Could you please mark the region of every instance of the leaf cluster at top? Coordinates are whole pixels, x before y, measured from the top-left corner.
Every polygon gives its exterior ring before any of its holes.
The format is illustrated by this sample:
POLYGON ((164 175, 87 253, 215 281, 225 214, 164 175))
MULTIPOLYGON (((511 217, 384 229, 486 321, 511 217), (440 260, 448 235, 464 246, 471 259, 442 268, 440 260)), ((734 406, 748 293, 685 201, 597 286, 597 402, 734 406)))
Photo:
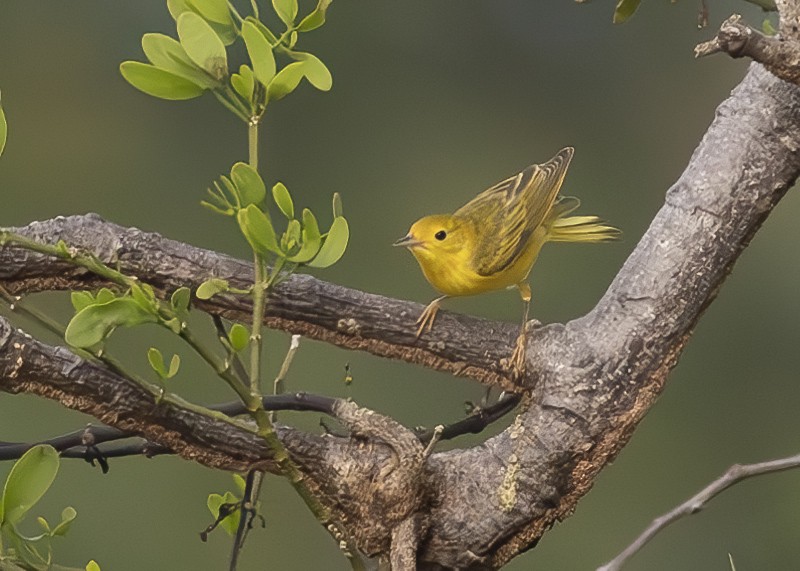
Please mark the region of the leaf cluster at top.
POLYGON ((332 87, 332 76, 323 62, 312 54, 295 50, 299 35, 323 26, 331 0, 319 0, 315 8, 297 23, 298 7, 297 0, 272 0, 273 8, 286 27, 285 31, 279 34, 272 31, 254 14, 242 18, 228 0, 168 0, 168 8, 176 23, 177 39, 158 33, 145 34, 142 39, 142 48, 149 62, 126 61, 119 66, 123 77, 136 88, 152 96, 170 100, 192 99, 210 91, 245 122, 264 113, 268 102, 279 100, 295 90, 303 78, 319 90, 326 91, 332 87), (242 38, 250 62, 239 65, 238 72, 231 73, 227 48, 242 38), (275 53, 285 56, 289 63, 278 69, 275 53))

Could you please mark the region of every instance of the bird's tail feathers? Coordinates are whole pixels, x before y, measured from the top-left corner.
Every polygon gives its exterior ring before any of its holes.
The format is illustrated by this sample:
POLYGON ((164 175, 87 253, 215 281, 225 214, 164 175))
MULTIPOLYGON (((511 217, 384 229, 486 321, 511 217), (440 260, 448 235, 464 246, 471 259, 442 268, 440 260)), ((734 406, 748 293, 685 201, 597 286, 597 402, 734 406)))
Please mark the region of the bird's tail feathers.
POLYGON ((556 218, 550 227, 547 241, 593 243, 617 240, 621 237, 621 230, 607 224, 597 216, 572 216, 563 218, 556 218))

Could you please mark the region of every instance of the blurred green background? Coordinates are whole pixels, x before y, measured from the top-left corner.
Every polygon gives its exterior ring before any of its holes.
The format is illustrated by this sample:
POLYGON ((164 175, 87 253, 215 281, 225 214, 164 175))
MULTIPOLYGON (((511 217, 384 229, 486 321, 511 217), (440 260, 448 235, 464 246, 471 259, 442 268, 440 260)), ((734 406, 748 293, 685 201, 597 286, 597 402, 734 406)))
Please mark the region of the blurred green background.
MULTIPOLYGON (((625 230, 624 242, 608 246, 556 245, 546 247, 533 273, 534 316, 544 322, 565 321, 587 312, 599 298, 654 215, 712 119, 715 108, 744 75, 747 63, 719 56, 695 62, 691 50, 735 10, 758 26, 764 15, 745 2, 709 1, 711 28, 697 30, 698 1, 647 2, 626 26, 611 25, 613 2, 448 1, 408 0, 401 2, 334 2, 325 28, 303 37, 300 47, 318 54, 334 73, 334 90, 324 95, 307 86, 270 108, 263 131, 261 163, 268 181, 284 180, 300 205, 327 214, 331 192, 341 192, 352 231, 350 248, 341 262, 318 276, 354 288, 428 303, 434 295, 409 253, 389 247, 421 215, 452 211, 482 189, 569 144, 578 149, 564 188, 584 201, 581 212, 603 216, 625 230)), ((143 58, 138 42, 146 31, 175 32, 164 2, 72 2, 3 2, 0 6, 0 90, 10 126, 6 152, 0 161, 0 225, 19 225, 53 216, 93 211, 110 220, 243 257, 247 252, 232 224, 197 205, 208 183, 246 156, 246 128, 208 96, 182 104, 156 100, 135 91, 117 73, 120 61, 143 58)), ((617 461, 604 472, 572 517, 546 535, 538 547, 513 561, 507 569, 593 569, 619 552, 652 518, 684 500, 735 462, 751 462, 797 453, 799 386, 797 382, 800 261, 798 254, 800 200, 791 192, 757 235, 698 328, 666 390, 617 461)), ((68 503, 80 514, 67 539, 55 545, 58 562, 79 565, 94 557, 105 571, 226 568, 230 540, 219 531, 204 545, 197 535, 211 520, 204 503, 208 493, 232 488, 230 476, 175 458, 113 460, 108 476, 78 461, 64 461, 58 481, 37 511, 53 520, 68 503)), ((800 473, 775 474, 737 486, 697 515, 668 528, 628 565, 629 570, 727 569, 730 552, 738 570, 797 568, 800 560, 800 473)), ((479 399, 483 391, 477 383, 304 340, 288 379, 288 389, 346 396, 413 426, 453 421, 462 415, 464 401, 479 399), (347 389, 342 381, 348 361, 356 381, 347 389)), ((262 498, 268 529, 254 531, 244 552, 242 569, 348 569, 334 544, 280 479, 269 478, 262 498)), ((0 440, 36 440, 77 428, 91 419, 40 399, 0 393, 0 440)), ((185 364, 173 390, 202 403, 232 398, 182 349, 185 364)), ((145 348, 156 343, 166 352, 177 348, 163 332, 147 329, 116 334, 110 346, 141 371, 146 371, 145 348)), ((447 309, 517 322, 521 305, 514 291, 449 302, 447 309)), ((285 334, 268 336, 268 376, 275 372, 289 341, 285 334)), ((37 296, 37 304, 65 319, 69 314, 68 299, 59 293, 37 296)), ((281 420, 318 431, 316 415, 283 414, 281 420)), ((451 444, 464 447, 484 440, 483 435, 451 444)))

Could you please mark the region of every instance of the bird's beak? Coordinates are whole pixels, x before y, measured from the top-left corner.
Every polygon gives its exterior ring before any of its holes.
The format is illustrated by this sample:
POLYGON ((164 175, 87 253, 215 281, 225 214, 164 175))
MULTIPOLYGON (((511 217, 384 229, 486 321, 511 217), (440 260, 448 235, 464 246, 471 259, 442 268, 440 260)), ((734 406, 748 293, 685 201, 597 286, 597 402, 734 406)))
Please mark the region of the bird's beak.
POLYGON ((405 236, 394 242, 393 246, 405 247, 410 248, 421 245, 421 242, 414 238, 410 233, 405 236))

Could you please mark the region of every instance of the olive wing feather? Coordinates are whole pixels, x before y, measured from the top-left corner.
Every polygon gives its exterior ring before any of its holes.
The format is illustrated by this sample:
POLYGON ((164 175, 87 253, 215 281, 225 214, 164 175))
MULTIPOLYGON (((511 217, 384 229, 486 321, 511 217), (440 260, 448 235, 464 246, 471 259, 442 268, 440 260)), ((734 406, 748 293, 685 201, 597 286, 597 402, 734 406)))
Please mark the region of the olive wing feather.
POLYGON ((454 216, 468 220, 479 228, 477 241, 472 262, 473 268, 480 275, 491 276, 510 266, 524 251, 535 230, 547 220, 556 199, 574 151, 570 146, 563 149, 546 163, 531 165, 518 174, 499 183, 486 190, 455 212, 454 216))

